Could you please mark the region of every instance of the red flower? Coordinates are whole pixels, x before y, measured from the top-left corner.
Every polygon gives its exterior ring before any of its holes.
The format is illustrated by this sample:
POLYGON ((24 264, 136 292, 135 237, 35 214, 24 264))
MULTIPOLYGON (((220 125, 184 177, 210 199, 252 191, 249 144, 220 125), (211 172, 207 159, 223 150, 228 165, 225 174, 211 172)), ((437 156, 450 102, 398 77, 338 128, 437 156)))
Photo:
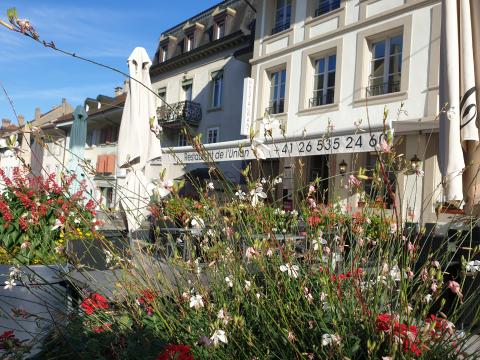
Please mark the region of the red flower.
POLYGON ((311 216, 307 219, 308 224, 312 227, 316 226, 321 222, 321 218, 318 216, 311 216))
POLYGON ((393 321, 393 317, 392 315, 387 313, 383 313, 378 315, 376 321, 377 331, 381 331, 388 332, 390 329, 393 321))
POLYGON ((97 333, 102 333, 106 331, 106 330, 111 328, 112 324, 107 323, 107 324, 100 325, 94 326, 92 328, 92 332, 97 333))
POLYGON ((156 360, 194 360, 193 356, 190 352, 190 347, 186 345, 178 344, 180 345, 170 344, 165 347, 165 348, 163 352, 158 356, 156 360))
POLYGON ((4 341, 8 339, 11 339, 15 337, 14 335, 14 331, 12 330, 6 330, 8 331, 3 331, 5 332, 1 335, 0 336, 0 341, 4 341))
POLYGON ((89 298, 84 299, 80 306, 83 309, 87 315, 91 315, 92 314, 98 309, 109 309, 108 300, 107 302, 106 298, 101 295, 97 293, 93 293, 89 298))

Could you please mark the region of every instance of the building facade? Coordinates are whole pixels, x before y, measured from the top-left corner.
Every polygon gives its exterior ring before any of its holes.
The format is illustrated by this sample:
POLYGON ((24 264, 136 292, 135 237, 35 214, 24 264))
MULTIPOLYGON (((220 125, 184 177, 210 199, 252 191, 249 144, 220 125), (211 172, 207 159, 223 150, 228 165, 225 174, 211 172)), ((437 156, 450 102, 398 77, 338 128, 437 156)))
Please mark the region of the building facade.
MULTIPOLYGON (((250 75, 250 65, 252 38, 255 15, 243 0, 227 0, 165 31, 161 35, 151 70, 152 86, 162 100, 158 99, 158 121, 163 128, 162 149, 182 150, 190 144, 184 130, 189 127, 191 135, 201 134, 201 139, 204 144, 211 144, 241 139, 240 129, 242 106, 243 80, 250 75)), ((240 181, 240 171, 243 165, 242 161, 220 163, 221 169, 227 178, 235 182, 240 181)), ((168 178, 177 178, 203 165, 199 163, 190 165, 174 164, 165 165, 168 178)))
MULTIPOLYGON (((324 180, 318 185, 325 202, 337 202, 353 210, 361 205, 363 200, 345 188, 349 174, 361 168, 373 169, 381 134, 385 127, 393 130, 395 141, 401 140, 398 150, 403 153, 408 166, 418 158, 425 177, 417 176, 418 172, 402 172, 396 180, 397 205, 406 221, 435 222, 437 205, 442 201, 441 178, 438 162, 439 71, 441 18, 441 2, 436 0, 263 0, 256 3, 257 15, 251 75, 255 82, 254 93, 254 127, 260 139, 273 122, 282 125, 271 134, 277 140, 298 140, 285 148, 297 156, 268 160, 265 165, 284 177, 283 188, 278 192, 289 201, 294 201, 299 189, 303 189, 318 176, 324 180)), ((384 197, 386 207, 394 207, 384 197)))

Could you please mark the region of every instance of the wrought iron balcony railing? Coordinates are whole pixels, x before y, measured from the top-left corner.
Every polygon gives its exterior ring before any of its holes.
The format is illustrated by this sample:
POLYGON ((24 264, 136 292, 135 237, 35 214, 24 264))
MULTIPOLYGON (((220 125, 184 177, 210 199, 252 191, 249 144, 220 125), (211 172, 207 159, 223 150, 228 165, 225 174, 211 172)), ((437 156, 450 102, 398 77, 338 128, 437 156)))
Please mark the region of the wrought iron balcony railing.
POLYGON ((179 127, 183 124, 186 123, 193 126, 198 126, 202 118, 202 112, 201 105, 198 103, 190 101, 182 101, 166 106, 162 106, 157 108, 157 117, 160 125, 164 127, 179 127))
POLYGON ((287 21, 286 23, 280 24, 273 28, 271 34, 273 35, 280 32, 285 30, 289 28, 290 28, 290 21, 287 21))
POLYGON ((326 14, 330 12, 339 8, 340 6, 340 0, 336 0, 330 1, 332 0, 325 0, 321 2, 319 7, 315 10, 315 17, 326 14))
POLYGON ((310 108, 324 105, 331 104, 334 102, 334 94, 330 92, 323 96, 316 96, 312 98, 309 99, 309 106, 310 108))
POLYGON ((400 91, 400 81, 392 82, 391 81, 381 84, 371 85, 367 88, 369 96, 373 96, 386 94, 398 92, 400 91))
POLYGON ((270 103, 270 106, 265 109, 265 113, 269 115, 275 114, 279 114, 284 112, 284 101, 282 98, 281 100, 277 100, 270 103))

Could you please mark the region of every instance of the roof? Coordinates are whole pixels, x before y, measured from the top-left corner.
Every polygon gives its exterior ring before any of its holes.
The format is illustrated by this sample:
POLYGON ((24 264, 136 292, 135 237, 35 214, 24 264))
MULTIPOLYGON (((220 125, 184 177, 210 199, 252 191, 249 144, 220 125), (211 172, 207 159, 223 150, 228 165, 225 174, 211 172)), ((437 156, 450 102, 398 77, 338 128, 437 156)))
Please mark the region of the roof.
MULTIPOLYGON (((98 95, 97 100, 91 99, 88 101, 95 102, 99 102, 103 105, 99 108, 94 108, 90 109, 87 113, 88 116, 91 116, 99 114, 104 113, 115 108, 122 107, 122 109, 126 99, 126 94, 122 94, 114 98, 102 95, 98 95), (107 99, 107 102, 102 101, 107 99)), ((73 120, 73 112, 61 117, 52 122, 56 124, 73 120)))
MULTIPOLYGON (((255 19, 255 14, 243 0, 225 0, 210 8, 192 17, 173 27, 162 32, 153 61, 152 69, 154 70, 166 63, 175 63, 180 59, 194 61, 191 55, 200 52, 204 49, 208 48, 229 42, 233 34, 242 40, 244 44, 249 44, 254 30, 252 26, 255 19), (216 16, 226 12, 233 14, 227 26, 227 36, 220 39, 215 39, 214 35, 215 19, 216 16), (185 32, 196 24, 200 24, 198 35, 195 39, 196 47, 192 50, 187 52, 183 51, 185 32), (160 63, 158 54, 161 48, 168 41, 169 53, 167 61, 160 63)), ((238 43, 236 45, 243 45, 238 43)))

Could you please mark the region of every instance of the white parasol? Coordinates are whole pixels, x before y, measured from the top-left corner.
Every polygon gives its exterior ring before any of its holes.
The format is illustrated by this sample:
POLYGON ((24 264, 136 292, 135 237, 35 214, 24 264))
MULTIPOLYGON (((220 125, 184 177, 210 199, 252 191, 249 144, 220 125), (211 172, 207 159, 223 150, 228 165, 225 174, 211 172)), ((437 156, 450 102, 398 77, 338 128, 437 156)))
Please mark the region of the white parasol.
POLYGON ((145 176, 145 168, 148 162, 161 156, 161 147, 158 139, 150 127, 151 119, 155 124, 156 120, 155 100, 151 85, 149 71, 151 64, 150 58, 144 48, 138 47, 133 50, 128 60, 130 76, 137 81, 131 79, 122 116, 117 151, 117 163, 120 168, 127 168, 126 184, 124 188, 119 191, 120 203, 126 214, 129 233, 131 233, 139 229, 147 213, 147 207, 154 184, 149 184, 145 176))

